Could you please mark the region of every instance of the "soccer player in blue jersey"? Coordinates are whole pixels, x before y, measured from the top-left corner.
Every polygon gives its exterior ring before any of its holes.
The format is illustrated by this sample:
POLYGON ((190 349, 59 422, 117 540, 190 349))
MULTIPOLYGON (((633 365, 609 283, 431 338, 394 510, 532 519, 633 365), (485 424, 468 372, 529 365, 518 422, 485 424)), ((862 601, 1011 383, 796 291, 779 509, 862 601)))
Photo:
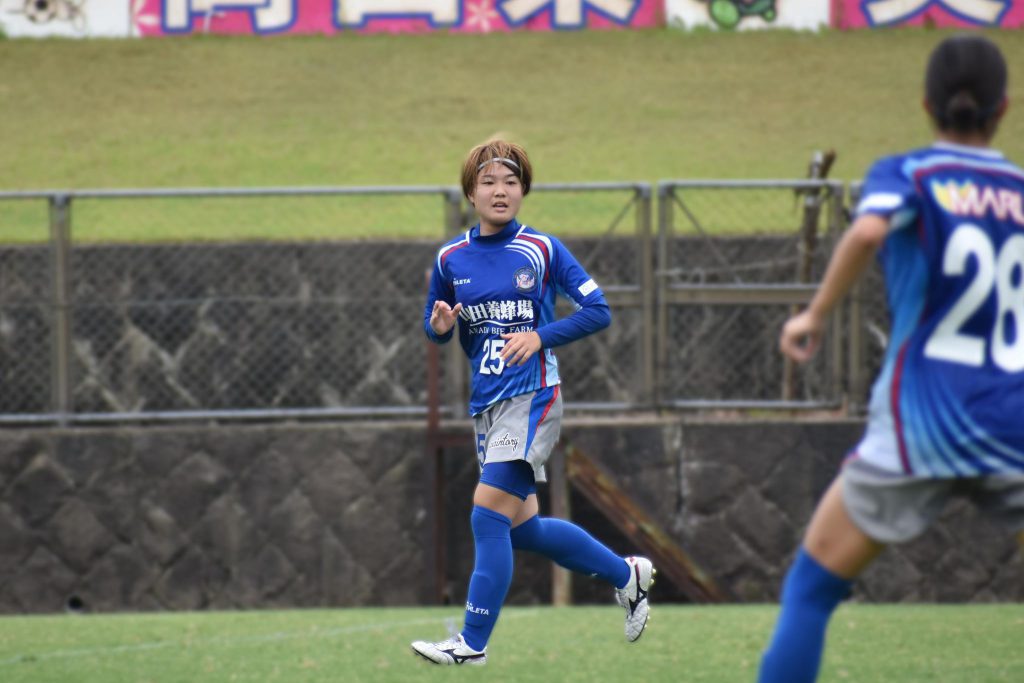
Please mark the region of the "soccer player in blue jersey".
POLYGON ((463 165, 462 188, 481 221, 462 235, 442 246, 437 255, 424 314, 424 331, 434 343, 449 342, 457 324, 459 340, 472 366, 472 388, 469 409, 473 416, 481 471, 470 521, 475 544, 475 564, 468 591, 464 625, 461 633, 441 642, 415 641, 412 650, 432 662, 446 665, 485 664, 485 650, 512 579, 514 548, 540 553, 568 569, 598 577, 614 585, 617 600, 626 612, 625 635, 630 642, 639 638, 647 622, 649 608, 647 596, 654 572, 651 561, 641 557, 620 557, 576 525, 566 521, 539 516, 535 482, 545 480, 544 465, 559 435, 562 404, 558 363, 552 350, 609 326, 610 310, 599 287, 558 239, 518 223, 516 216, 532 182, 532 168, 526 153, 519 145, 497 139, 472 149, 463 165), (557 294, 567 297, 577 306, 573 314, 557 321, 553 313, 557 294))
POLYGON ((930 147, 880 159, 868 173, 854 223, 838 244, 819 289, 806 310, 786 322, 779 341, 783 353, 799 363, 808 360, 818 348, 827 317, 877 254, 884 271, 891 319, 891 337, 880 375, 873 386, 866 434, 849 455, 838 477, 819 503, 784 583, 776 631, 761 663, 759 683, 810 683, 817 676, 828 620, 839 603, 849 595, 851 583, 888 544, 908 541, 925 530, 950 498, 963 495, 1010 529, 1024 544, 1024 172, 988 146, 1006 109, 1006 64, 998 48, 982 35, 948 37, 933 52, 926 67, 925 104, 938 140, 930 147))

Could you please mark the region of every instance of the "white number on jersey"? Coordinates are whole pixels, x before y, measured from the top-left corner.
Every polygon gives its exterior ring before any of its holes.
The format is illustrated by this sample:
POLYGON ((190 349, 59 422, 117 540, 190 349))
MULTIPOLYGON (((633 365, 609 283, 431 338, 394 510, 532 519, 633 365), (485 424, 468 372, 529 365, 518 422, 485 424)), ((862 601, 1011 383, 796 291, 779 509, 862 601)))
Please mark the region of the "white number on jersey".
POLYGON ((923 350, 926 357, 978 367, 984 364, 986 341, 991 341, 991 352, 994 363, 1007 372, 1024 371, 1024 235, 1015 235, 1008 239, 997 255, 988 235, 977 226, 967 223, 956 228, 946 246, 943 261, 943 273, 952 276, 963 276, 969 258, 973 256, 977 264, 977 271, 967 288, 932 333, 923 350), (969 320, 995 287, 998 314, 989 340, 960 332, 961 327, 969 320), (1012 330, 1007 329, 1007 320, 1013 317, 1012 330), (1013 335, 1013 342, 1007 342, 1008 331, 1013 335))
POLYGON ((505 362, 500 353, 505 344, 505 340, 497 339, 489 339, 484 341, 484 344, 479 373, 483 375, 501 375, 505 367, 505 362))

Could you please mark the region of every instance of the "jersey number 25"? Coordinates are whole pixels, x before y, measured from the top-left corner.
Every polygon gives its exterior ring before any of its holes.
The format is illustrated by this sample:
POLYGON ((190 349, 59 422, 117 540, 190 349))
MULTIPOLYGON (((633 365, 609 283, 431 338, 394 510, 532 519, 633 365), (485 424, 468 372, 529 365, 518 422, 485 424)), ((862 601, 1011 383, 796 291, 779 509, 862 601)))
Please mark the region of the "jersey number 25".
POLYGON ((480 375, 501 375, 505 367, 505 362, 500 353, 506 342, 500 339, 486 339, 484 343, 479 370, 480 375))

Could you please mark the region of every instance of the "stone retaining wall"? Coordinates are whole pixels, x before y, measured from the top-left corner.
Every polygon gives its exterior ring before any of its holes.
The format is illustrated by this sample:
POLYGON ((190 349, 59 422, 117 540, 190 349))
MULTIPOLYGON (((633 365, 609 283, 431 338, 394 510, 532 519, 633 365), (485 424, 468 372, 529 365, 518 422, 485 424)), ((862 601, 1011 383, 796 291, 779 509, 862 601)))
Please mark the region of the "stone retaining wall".
MULTIPOLYGON (((426 558, 425 432, 421 423, 379 422, 68 429, 9 429, 0 431, 0 613, 63 611, 71 599, 95 611, 420 604, 431 594, 424 582, 426 558)), ((562 435, 615 474, 625 490, 741 601, 776 600, 781 578, 815 502, 863 426, 857 421, 795 422, 644 420, 567 424, 562 435)), ((888 601, 1024 600, 1024 564, 1011 539, 963 505, 954 505, 935 528, 913 543, 888 553, 867 574, 857 593, 861 599, 888 601)), ((462 602, 473 556, 467 516, 476 475, 474 452, 468 437, 465 446, 448 448, 446 460, 449 552, 448 594, 454 603, 462 602)), ((549 564, 537 558, 519 557, 510 600, 519 604, 550 599, 549 564)), ((637 550, 577 494, 572 497, 573 517, 621 553, 637 550)), ((582 576, 573 582, 576 601, 606 601, 608 588, 582 576)), ((661 600, 681 598, 672 585, 658 584, 661 600)))

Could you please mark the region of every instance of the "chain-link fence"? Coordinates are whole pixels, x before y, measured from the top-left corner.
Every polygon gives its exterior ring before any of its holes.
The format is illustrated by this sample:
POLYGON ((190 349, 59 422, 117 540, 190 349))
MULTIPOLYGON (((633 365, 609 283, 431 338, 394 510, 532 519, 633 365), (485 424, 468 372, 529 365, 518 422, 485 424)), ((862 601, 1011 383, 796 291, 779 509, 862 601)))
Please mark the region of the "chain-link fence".
POLYGON ((10 235, 25 243, 0 246, 0 414, 34 415, 51 412, 53 403, 52 369, 54 337, 53 328, 57 303, 53 295, 54 259, 57 254, 48 244, 50 213, 49 197, 41 194, 27 194, 14 201, 0 202, 0 226, 21 226, 17 232, 5 229, 0 234, 10 235))
MULTIPOLYGON (((423 276, 432 248, 460 216, 461 193, 449 187, 78 192, 51 196, 50 242, 9 247, 0 251, 4 285, 0 299, 0 351, 4 381, 0 413, 19 419, 125 420, 212 415, 227 417, 420 413, 425 402, 423 353, 419 338, 404 333, 423 311, 423 276), (347 201, 370 202, 375 197, 383 211, 405 201, 420 204, 416 212, 436 238, 428 240, 261 241, 257 236, 273 222, 277 237, 339 215, 332 205, 347 201), (132 216, 136 235, 158 225, 160 234, 187 234, 188 241, 114 243, 86 241, 107 235, 109 225, 124 225, 122 213, 132 216)), ((346 225, 334 226, 344 236, 346 225)))
MULTIPOLYGON (((560 238, 601 287, 611 308, 614 323, 600 334, 585 338, 562 350, 556 350, 568 408, 613 409, 636 408, 651 403, 653 379, 653 299, 644 294, 651 291, 653 272, 651 229, 652 189, 647 184, 594 183, 590 184, 541 184, 534 186, 530 201, 540 204, 553 203, 564 205, 596 199, 603 204, 602 220, 590 218, 579 224, 567 216, 549 229, 560 238)), ((557 314, 561 316, 572 312, 571 304, 560 299, 557 314)))
MULTIPOLYGON (((422 415, 427 408, 427 364, 421 326, 426 274, 442 239, 466 228, 472 218, 457 187, 406 187, 0 193, 0 233, 14 236, 0 250, 0 422, 105 421, 355 415, 422 415)), ((820 276, 833 238, 844 226, 841 184, 815 181, 725 182, 667 181, 658 185, 657 234, 652 229, 653 187, 640 183, 537 185, 523 209, 522 221, 561 239, 601 285, 613 310, 613 327, 558 353, 570 409, 627 409, 656 407, 833 406, 867 380, 855 370, 869 364, 873 346, 853 347, 858 335, 875 336, 853 319, 808 368, 787 367, 776 350, 779 326, 795 305, 806 302, 820 276)), ((468 368, 457 344, 450 344, 439 363, 441 394, 448 415, 464 414, 468 368)))
POLYGON ((800 369, 785 361, 777 350, 778 333, 787 316, 808 301, 822 273, 832 236, 842 229, 842 184, 824 181, 779 181, 664 181, 659 184, 658 348, 658 393, 661 404, 679 407, 835 407, 842 401, 843 346, 839 334, 832 334, 830 348, 800 369))

